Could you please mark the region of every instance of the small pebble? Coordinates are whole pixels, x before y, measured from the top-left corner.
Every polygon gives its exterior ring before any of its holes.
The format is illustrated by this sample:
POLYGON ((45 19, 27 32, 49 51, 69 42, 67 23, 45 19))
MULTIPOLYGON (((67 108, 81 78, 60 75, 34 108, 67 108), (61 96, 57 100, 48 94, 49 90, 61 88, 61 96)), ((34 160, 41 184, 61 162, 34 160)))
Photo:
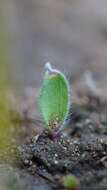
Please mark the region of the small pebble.
POLYGON ((58 164, 58 161, 56 160, 53 162, 56 164, 58 164))

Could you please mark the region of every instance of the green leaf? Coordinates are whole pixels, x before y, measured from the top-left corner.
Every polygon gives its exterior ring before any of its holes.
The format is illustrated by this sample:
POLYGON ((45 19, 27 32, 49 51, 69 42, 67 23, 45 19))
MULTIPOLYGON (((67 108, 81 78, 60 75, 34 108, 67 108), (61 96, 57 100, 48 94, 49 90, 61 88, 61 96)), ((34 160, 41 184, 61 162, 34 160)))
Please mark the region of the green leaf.
POLYGON ((68 82, 64 75, 61 72, 51 68, 51 67, 48 63, 48 66, 46 65, 47 68, 45 76, 42 87, 40 91, 39 98, 39 105, 45 121, 47 125, 51 125, 56 122, 60 125, 63 123, 68 113, 69 105, 69 87, 68 82))

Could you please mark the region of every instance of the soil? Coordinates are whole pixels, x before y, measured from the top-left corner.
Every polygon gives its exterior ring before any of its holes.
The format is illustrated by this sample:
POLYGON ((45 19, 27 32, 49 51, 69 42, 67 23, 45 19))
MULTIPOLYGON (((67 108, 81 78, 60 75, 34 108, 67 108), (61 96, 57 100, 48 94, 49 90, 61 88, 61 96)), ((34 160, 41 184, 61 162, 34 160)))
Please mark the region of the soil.
MULTIPOLYGON (((84 104, 78 105, 76 104, 72 105, 72 114, 70 114, 68 120, 69 126, 61 135, 56 138, 52 139, 48 134, 47 130, 42 130, 38 132, 37 127, 37 123, 32 126, 32 122, 29 120, 29 127, 35 128, 32 133, 26 132, 25 139, 18 141, 16 148, 15 146, 17 157, 17 161, 14 165, 14 167, 7 164, 5 170, 2 164, 1 169, 6 173, 6 179, 8 178, 7 184, 10 184, 10 189, 16 189, 37 190, 35 189, 44 190, 55 190, 53 189, 62 190, 66 190, 63 183, 63 177, 68 174, 72 174, 77 178, 79 185, 75 189, 82 190, 98 190, 107 189, 107 106, 106 101, 103 101, 101 97, 87 96, 87 100, 84 104), (13 183, 10 181, 14 181, 16 185, 12 186, 13 183)), ((26 127, 23 133, 24 135, 26 131, 30 131, 26 127)), ((26 118, 25 121, 23 119, 22 123, 26 122, 26 118)), ((25 136, 22 135, 21 138, 25 136)))
POLYGON ((44 130, 41 134, 37 134, 32 137, 24 143, 18 147, 18 153, 21 165, 25 171, 31 175, 35 176, 37 175, 44 180, 50 189, 65 189, 62 182, 62 178, 68 174, 72 174, 77 177, 79 184, 78 189, 82 190, 85 189, 94 189, 99 190, 107 188, 107 125, 107 107, 106 102, 102 102, 104 101, 98 97, 91 96, 87 96, 87 101, 85 104, 79 105, 74 104, 72 107, 72 113, 69 117, 69 126, 61 136, 55 139, 51 139, 46 130, 44 130))

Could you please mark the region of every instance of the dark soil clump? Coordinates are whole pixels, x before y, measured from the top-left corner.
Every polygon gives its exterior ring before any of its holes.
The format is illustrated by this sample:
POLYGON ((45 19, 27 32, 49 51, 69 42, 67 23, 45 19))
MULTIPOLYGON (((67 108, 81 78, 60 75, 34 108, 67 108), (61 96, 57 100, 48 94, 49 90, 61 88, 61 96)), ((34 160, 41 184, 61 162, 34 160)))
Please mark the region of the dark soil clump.
POLYGON ((107 157, 107 139, 106 135, 101 135, 89 133, 88 135, 83 133, 80 138, 62 135, 59 139, 55 139, 55 140, 50 139, 46 132, 44 132, 37 138, 36 136, 32 139, 30 143, 24 145, 19 148, 20 156, 22 163, 27 171, 35 175, 36 173, 41 177, 45 179, 50 185, 52 189, 56 188, 57 189, 64 189, 63 184, 60 184, 62 177, 66 175, 67 174, 72 174, 76 176, 80 183, 80 185, 77 189, 100 189, 105 188, 107 187, 107 183, 105 182, 107 179, 107 161, 106 163, 107 157))
MULTIPOLYGON (((33 122, 25 118, 19 123, 20 127, 21 125, 25 128, 22 133, 21 127, 19 131, 20 137, 17 142, 15 149, 17 157, 17 162, 14 166, 15 169, 12 169, 12 173, 16 173, 18 177, 15 182, 20 188, 20 178, 22 185, 20 189, 22 188, 24 183, 24 189, 29 190, 37 190, 35 189, 44 190, 55 190, 53 189, 62 190, 67 190, 64 186, 63 180, 64 176, 71 174, 76 177, 79 185, 76 188, 76 190, 98 190, 107 189, 107 104, 102 101, 97 97, 97 99, 89 96, 87 99, 88 100, 85 104, 77 105, 72 105, 72 114, 69 114, 68 123, 68 128, 66 128, 62 135, 56 138, 52 139, 49 135, 47 130, 39 130, 39 123, 33 122)), ((11 178, 14 180, 14 177, 11 178)))

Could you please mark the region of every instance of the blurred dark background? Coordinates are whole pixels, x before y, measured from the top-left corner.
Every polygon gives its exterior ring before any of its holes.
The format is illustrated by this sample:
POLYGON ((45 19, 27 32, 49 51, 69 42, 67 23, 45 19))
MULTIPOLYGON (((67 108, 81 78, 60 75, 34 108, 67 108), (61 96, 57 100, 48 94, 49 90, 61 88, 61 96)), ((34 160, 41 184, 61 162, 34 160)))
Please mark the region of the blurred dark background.
POLYGON ((55 67, 59 68, 72 78, 76 76, 82 76, 85 70, 91 70, 95 76, 103 87, 106 83, 107 79, 106 75, 107 71, 107 8, 107 0, 40 0, 5 0, 1 2, 4 4, 4 14, 6 26, 6 31, 8 31, 8 36, 9 54, 11 58, 10 71, 10 76, 12 79, 19 92, 23 92, 24 87, 29 86, 38 87, 42 79, 43 67, 46 61, 50 61, 55 67))

